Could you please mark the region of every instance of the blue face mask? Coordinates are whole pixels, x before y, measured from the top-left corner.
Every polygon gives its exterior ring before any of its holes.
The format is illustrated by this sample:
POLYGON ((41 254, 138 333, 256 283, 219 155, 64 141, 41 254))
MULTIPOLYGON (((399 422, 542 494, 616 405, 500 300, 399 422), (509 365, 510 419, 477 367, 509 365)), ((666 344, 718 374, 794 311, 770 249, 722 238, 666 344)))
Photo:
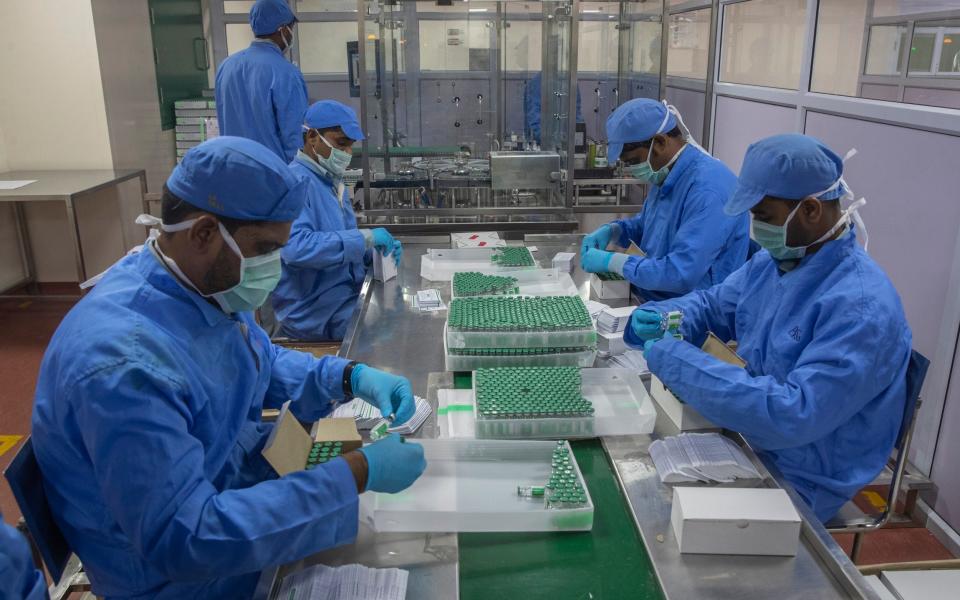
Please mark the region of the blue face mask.
POLYGON ((865 229, 857 213, 857 209, 864 204, 865 200, 861 199, 851 205, 841 216, 831 229, 815 241, 803 246, 787 246, 788 225, 802 204, 799 204, 790 212, 783 225, 775 225, 764 223, 754 219, 751 226, 753 237, 756 242, 770 253, 771 257, 778 261, 798 260, 806 255, 808 248, 832 238, 838 230, 849 222, 851 217, 855 219, 865 235, 865 229))
POLYGON ((330 154, 327 158, 321 157, 317 152, 316 161, 329 173, 336 178, 341 178, 348 167, 352 159, 352 155, 335 147, 320 134, 320 138, 323 142, 330 150, 330 154))

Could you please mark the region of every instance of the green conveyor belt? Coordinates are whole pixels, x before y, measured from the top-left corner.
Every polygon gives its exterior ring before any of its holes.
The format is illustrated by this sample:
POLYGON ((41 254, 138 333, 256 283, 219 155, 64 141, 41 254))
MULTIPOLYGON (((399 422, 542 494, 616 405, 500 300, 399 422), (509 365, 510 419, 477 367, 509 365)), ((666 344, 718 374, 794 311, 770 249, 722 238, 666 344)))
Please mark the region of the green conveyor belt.
MULTIPOLYGON (((659 600, 663 598, 650 562, 602 446, 599 440, 583 440, 571 444, 595 506, 593 530, 589 532, 541 533, 459 533, 459 569, 460 599, 479 600, 508 598, 609 599, 659 600)), ((459 389, 471 388, 470 373, 456 373, 455 386, 459 389)))

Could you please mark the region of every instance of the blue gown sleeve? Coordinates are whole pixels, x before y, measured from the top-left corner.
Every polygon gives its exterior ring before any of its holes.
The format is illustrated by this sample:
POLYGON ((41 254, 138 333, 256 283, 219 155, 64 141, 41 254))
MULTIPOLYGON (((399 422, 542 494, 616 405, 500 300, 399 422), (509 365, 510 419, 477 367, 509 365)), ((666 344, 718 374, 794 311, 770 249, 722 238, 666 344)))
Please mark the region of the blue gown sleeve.
MULTIPOLYGON (((620 248, 629 248, 631 240, 639 246, 643 235, 643 226, 644 210, 642 207, 639 212, 632 217, 625 219, 619 219, 611 222, 619 226, 620 236, 615 240, 610 240, 617 244, 620 248)), ((645 201, 644 206, 647 206, 645 201)))
POLYGON ((355 481, 346 462, 340 458, 313 470, 296 472, 275 480, 262 481, 249 488, 220 491, 205 477, 204 447, 191 433, 192 421, 187 390, 150 363, 125 362, 90 373, 73 386, 78 430, 93 466, 94 480, 111 514, 138 553, 174 581, 213 579, 257 571, 271 565, 283 564, 354 539, 358 524, 358 495, 355 481))
POLYGON ((313 421, 326 415, 333 408, 333 401, 343 399, 343 372, 349 361, 332 355, 316 358, 311 354, 270 344, 269 352, 272 356, 272 369, 271 378, 264 401, 264 406, 276 408, 289 399, 293 400, 292 407, 297 417, 305 421, 313 421))
POLYGON ((42 573, 35 568, 29 546, 25 538, 15 529, 7 525, 0 520, 0 598, 14 600, 44 600, 48 598, 45 579, 42 573))
POLYGON ((283 262, 288 265, 301 268, 322 269, 362 261, 366 248, 364 237, 359 230, 325 231, 319 229, 305 216, 309 206, 293 225, 289 240, 281 252, 283 262))
POLYGON ((623 268, 623 276, 638 288, 677 293, 683 293, 692 289, 702 280, 723 249, 729 236, 731 225, 738 222, 725 216, 722 211, 725 198, 714 197, 719 193, 709 189, 692 190, 685 214, 668 253, 659 257, 630 257, 623 268))
MULTIPOLYGON (((736 307, 744 286, 749 277, 748 263, 733 273, 721 283, 704 290, 697 290, 677 298, 656 302, 643 303, 639 308, 665 312, 679 310, 683 312, 681 331, 685 339, 689 340, 698 347, 705 341, 708 332, 712 332, 726 342, 737 338, 735 319, 736 307)), ((642 348, 643 342, 633 336, 632 329, 628 326, 625 330, 624 340, 629 346, 642 348)))
POLYGON ((808 326, 814 328, 813 338, 803 351, 783 382, 770 375, 754 376, 747 370, 719 361, 686 342, 668 338, 654 344, 646 354, 649 367, 675 394, 717 425, 743 433, 763 449, 774 450, 802 446, 821 438, 852 418, 885 389, 896 376, 894 371, 902 365, 900 345, 891 343, 882 325, 873 319, 838 311, 822 316, 808 326))
POLYGON ((293 68, 289 74, 282 78, 272 91, 272 100, 276 122, 279 128, 280 139, 285 153, 286 162, 290 162, 296 157, 297 151, 303 147, 302 127, 305 113, 308 107, 308 99, 306 85, 300 73, 293 68))

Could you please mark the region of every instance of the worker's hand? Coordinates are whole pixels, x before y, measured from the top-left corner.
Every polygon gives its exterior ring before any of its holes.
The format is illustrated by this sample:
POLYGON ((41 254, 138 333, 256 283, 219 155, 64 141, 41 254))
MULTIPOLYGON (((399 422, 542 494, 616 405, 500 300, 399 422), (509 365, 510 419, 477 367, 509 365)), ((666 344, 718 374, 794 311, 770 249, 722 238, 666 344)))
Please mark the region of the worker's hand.
POLYGON ((412 417, 415 411, 415 400, 409 380, 404 377, 392 374, 361 364, 357 364, 351 374, 351 387, 355 395, 372 405, 379 408, 383 417, 387 417, 392 414, 396 416, 392 425, 400 425, 412 417))
POLYGON ((394 245, 398 243, 386 229, 382 228, 376 228, 372 230, 372 245, 384 255, 391 253, 394 249, 394 245))
POLYGON ((662 317, 659 312, 647 309, 636 309, 631 316, 629 326, 636 337, 644 342, 644 353, 647 349, 646 341, 657 340, 663 337, 663 331, 661 325, 662 317))
POLYGON ((613 237, 619 237, 619 226, 613 222, 602 226, 584 237, 581 247, 581 257, 585 254, 588 249, 593 248, 601 250, 605 250, 613 237))
POLYGON ((394 493, 404 490, 415 482, 426 468, 426 462, 421 444, 406 441, 397 434, 391 434, 381 440, 365 446, 360 449, 367 461, 367 474, 366 491, 394 493))
POLYGON ((581 268, 585 271, 591 273, 600 273, 609 272, 610 268, 610 263, 614 253, 589 247, 585 252, 581 254, 581 268))
POLYGON ((399 267, 401 260, 403 251, 401 242, 394 240, 393 246, 391 252, 395 262, 395 266, 399 267))
POLYGON ((650 350, 655 343, 662 339, 662 336, 657 338, 649 339, 644 342, 643 347, 643 355, 645 359, 648 357, 650 350))

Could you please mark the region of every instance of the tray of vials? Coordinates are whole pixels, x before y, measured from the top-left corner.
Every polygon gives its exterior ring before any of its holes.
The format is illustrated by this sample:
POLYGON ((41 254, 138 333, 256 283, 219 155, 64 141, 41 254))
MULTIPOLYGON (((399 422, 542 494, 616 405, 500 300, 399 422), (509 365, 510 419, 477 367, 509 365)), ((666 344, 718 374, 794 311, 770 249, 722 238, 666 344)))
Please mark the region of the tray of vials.
POLYGON ((530 249, 522 246, 505 246, 499 247, 440 249, 429 249, 421 258, 421 277, 434 281, 450 281, 456 272, 471 272, 490 273, 500 271, 518 271, 538 268, 530 249))
POLYGON ((366 493, 361 496, 361 517, 378 532, 480 532, 587 531, 592 529, 594 508, 590 494, 568 442, 458 439, 435 440, 426 439, 417 442, 423 444, 427 465, 426 470, 412 486, 397 494, 366 493))
POLYGON ((639 375, 625 369, 583 369, 576 367, 512 367, 508 368, 477 369, 474 373, 474 396, 475 434, 477 438, 527 439, 534 438, 582 438, 612 435, 649 434, 656 422, 656 411, 639 375))
POLYGON ((490 348, 469 348, 451 349, 447 347, 445 341, 446 371, 471 371, 482 368, 532 366, 572 366, 589 367, 593 365, 597 354, 596 347, 490 348))
POLYGON ((509 297, 491 296, 454 298, 449 305, 445 336, 448 349, 481 348, 551 348, 596 347, 596 332, 588 311, 582 299, 576 296, 509 297))
POLYGON ((579 293, 570 275, 551 268, 552 269, 538 269, 505 271, 501 270, 488 273, 473 271, 457 272, 452 276, 452 297, 501 296, 519 295, 524 296, 575 296, 579 293))

